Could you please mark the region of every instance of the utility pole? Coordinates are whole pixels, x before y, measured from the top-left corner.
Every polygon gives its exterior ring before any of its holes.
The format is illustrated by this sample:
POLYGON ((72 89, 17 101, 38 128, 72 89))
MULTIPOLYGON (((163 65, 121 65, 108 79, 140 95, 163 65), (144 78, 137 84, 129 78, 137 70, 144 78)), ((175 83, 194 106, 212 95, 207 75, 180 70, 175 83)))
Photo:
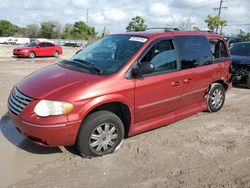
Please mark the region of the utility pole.
MULTIPOLYGON (((214 8, 215 11, 220 11, 218 13, 218 17, 220 21, 221 13, 221 9, 226 9, 228 8, 224 6, 223 8, 222 5, 224 1, 225 0, 220 0, 220 4, 219 8, 214 8)), ((219 25, 218 27, 217 25, 216 30, 216 34, 218 31, 219 25)))

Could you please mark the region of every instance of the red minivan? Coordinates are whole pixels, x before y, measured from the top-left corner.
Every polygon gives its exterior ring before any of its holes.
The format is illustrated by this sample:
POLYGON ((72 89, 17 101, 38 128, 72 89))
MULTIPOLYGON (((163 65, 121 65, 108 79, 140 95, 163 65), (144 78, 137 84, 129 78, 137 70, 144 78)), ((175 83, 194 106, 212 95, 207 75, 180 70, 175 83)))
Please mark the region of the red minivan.
POLYGON ((80 155, 88 157, 99 156, 114 152, 120 147, 124 138, 172 123, 202 111, 216 112, 222 108, 225 100, 225 91, 231 87, 231 62, 230 55, 223 37, 213 33, 200 32, 165 31, 163 32, 139 32, 110 35, 94 43, 69 59, 47 67, 28 76, 17 84, 11 91, 8 101, 9 115, 18 130, 25 136, 36 143, 45 146, 68 146, 75 145, 80 155))
POLYGON ((53 43, 45 41, 41 42, 38 42, 34 41, 28 44, 24 47, 15 48, 13 51, 13 55, 15 56, 22 57, 27 57, 32 58, 46 56, 53 56, 57 58, 59 55, 63 53, 61 46, 57 45, 56 45, 53 43))

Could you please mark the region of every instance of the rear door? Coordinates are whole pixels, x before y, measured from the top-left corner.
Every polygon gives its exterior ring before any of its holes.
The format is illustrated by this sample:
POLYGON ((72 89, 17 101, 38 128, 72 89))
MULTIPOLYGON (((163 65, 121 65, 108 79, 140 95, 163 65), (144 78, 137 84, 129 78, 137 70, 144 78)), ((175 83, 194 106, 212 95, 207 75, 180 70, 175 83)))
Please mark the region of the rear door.
POLYGON ((179 79, 180 75, 178 63, 176 50, 174 44, 173 39, 169 38, 165 38, 156 41, 148 48, 142 56, 139 61, 139 66, 142 66, 144 62, 148 62, 152 63, 155 67, 155 71, 153 73, 144 75, 142 78, 137 78, 135 81, 136 86, 135 91, 135 123, 139 123, 165 115, 169 115, 168 116, 169 123, 174 121, 174 111, 179 108, 179 104, 181 91, 179 79))
POLYGON ((47 45, 46 50, 46 56, 53 56, 54 54, 55 49, 55 45, 51 43, 46 43, 46 47, 47 45))
POLYGON ((214 68, 212 65, 213 62, 212 53, 207 37, 203 36, 180 36, 175 38, 178 48, 181 66, 182 80, 182 85, 183 91, 181 99, 180 107, 182 111, 179 115, 181 116, 176 118, 180 119, 192 114, 194 109, 195 112, 195 107, 199 108, 200 105, 204 104, 206 91, 211 83, 213 75, 214 68))

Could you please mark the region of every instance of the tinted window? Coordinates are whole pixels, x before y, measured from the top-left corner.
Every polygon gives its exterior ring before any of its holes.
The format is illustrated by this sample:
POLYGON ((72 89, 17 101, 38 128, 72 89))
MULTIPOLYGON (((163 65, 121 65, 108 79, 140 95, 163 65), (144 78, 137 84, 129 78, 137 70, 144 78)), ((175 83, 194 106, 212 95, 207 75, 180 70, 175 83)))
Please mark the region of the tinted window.
POLYGON ((163 40, 154 45, 149 51, 143 58, 141 61, 142 63, 144 62, 148 62, 152 63, 155 67, 155 72, 166 72, 171 71, 177 69, 177 59, 176 54, 172 40, 163 40))
POLYGON ((42 47, 46 47, 46 43, 40 43, 39 46, 42 47))
POLYGON ((50 43, 46 43, 47 48, 48 47, 52 47, 55 46, 54 44, 50 43))
POLYGON ((232 48, 230 50, 232 55, 237 55, 250 56, 250 43, 237 43, 239 44, 234 44, 232 48))
POLYGON ((212 53, 209 45, 208 40, 206 37, 194 36, 179 36, 181 37, 176 37, 176 42, 178 46, 180 58, 181 66, 182 69, 193 68, 195 67, 204 65, 209 64, 212 62, 212 53))
POLYGON ((210 45, 213 55, 214 58, 216 59, 220 58, 224 58, 229 57, 226 47, 223 41, 222 40, 214 39, 210 39, 209 41, 210 45))

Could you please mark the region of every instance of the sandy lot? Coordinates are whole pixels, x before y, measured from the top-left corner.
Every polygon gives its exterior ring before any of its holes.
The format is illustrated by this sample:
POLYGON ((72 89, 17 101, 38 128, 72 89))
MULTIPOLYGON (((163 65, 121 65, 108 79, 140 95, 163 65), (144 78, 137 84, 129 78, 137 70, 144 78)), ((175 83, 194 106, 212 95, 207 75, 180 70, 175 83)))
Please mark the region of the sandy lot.
MULTIPOLYGON (((220 112, 212 114, 203 112, 173 124, 126 139, 122 147, 114 154, 92 159, 83 159, 74 153, 73 148, 46 148, 35 145, 21 136, 15 129, 8 117, 6 103, 9 92, 15 83, 31 72, 55 62, 60 59, 48 58, 40 58, 36 60, 10 58, 11 47, 0 46, 0 131, 0 187, 92 187, 193 187, 203 187, 211 188, 220 187, 235 188, 250 187, 250 90, 242 87, 234 88, 228 92, 225 105, 220 112)), ((77 49, 65 48, 65 55, 61 58, 66 58, 74 53, 77 49)))

